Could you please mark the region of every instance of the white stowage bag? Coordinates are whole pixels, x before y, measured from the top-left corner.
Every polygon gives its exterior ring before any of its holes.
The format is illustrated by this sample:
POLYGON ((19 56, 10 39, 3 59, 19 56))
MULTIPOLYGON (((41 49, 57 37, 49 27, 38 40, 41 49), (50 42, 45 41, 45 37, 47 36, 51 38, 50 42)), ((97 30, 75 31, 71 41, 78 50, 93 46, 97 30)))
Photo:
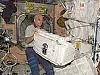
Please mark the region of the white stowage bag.
MULTIPOLYGON (((71 29, 70 30, 70 34, 73 35, 75 39, 78 38, 86 40, 90 37, 92 37, 94 34, 93 35, 94 31, 93 33, 94 30, 92 26, 88 26, 92 24, 89 23, 94 23, 94 25, 97 21, 97 15, 100 4, 99 5, 99 0, 73 0, 72 3, 72 7, 73 5, 69 19, 70 18, 74 18, 74 20, 70 20, 72 19, 68 20, 68 21, 66 25, 66 27, 69 27, 67 25, 69 25, 71 29)), ((67 11, 63 16, 64 18, 68 18, 67 13, 69 12, 67 11)), ((66 5, 67 6, 68 6, 67 2, 66 5)))
POLYGON ((47 31, 42 30, 38 30, 38 32, 34 37, 34 48, 37 54, 38 54, 47 60, 48 60, 54 64, 56 65, 60 65, 61 66, 69 63, 74 60, 75 50, 72 44, 66 41, 69 41, 70 39, 66 37, 62 37, 58 35, 46 32, 47 31), (42 51, 45 50, 45 53, 42 51), (45 43, 45 47, 44 45, 45 43))
POLYGON ((83 57, 78 59, 72 62, 72 64, 67 66, 64 68, 55 68, 54 66, 55 75, 97 75, 97 73, 96 68, 95 68, 91 59, 86 57, 86 56, 83 57))

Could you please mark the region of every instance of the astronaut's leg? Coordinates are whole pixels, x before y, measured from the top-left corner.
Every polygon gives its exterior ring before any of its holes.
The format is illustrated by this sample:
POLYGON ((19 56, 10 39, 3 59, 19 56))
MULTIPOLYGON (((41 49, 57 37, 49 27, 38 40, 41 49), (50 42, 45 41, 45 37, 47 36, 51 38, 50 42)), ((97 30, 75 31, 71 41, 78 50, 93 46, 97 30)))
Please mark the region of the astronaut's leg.
MULTIPOLYGON (((40 64, 42 65, 46 72, 46 75, 56 75, 54 73, 53 64, 52 64, 48 61, 42 58, 41 59, 41 63, 40 64)), ((40 62, 40 61, 39 60, 39 62, 40 62)))
POLYGON ((31 70, 31 75, 39 75, 39 70, 38 63, 38 59, 35 52, 32 47, 30 47, 26 48, 26 52, 25 50, 26 54, 27 60, 31 70))

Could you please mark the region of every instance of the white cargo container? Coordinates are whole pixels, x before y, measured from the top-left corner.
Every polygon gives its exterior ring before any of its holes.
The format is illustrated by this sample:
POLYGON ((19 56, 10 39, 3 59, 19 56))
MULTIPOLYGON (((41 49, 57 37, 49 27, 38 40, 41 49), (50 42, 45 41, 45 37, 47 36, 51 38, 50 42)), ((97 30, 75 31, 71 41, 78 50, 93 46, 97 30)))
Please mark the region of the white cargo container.
POLYGON ((72 44, 67 41, 70 39, 63 37, 50 33, 46 33, 48 32, 42 30, 38 30, 38 35, 37 33, 34 37, 34 47, 37 54, 38 54, 47 60, 48 60, 54 64, 57 65, 61 65, 61 66, 69 63, 74 60, 75 50, 72 44))

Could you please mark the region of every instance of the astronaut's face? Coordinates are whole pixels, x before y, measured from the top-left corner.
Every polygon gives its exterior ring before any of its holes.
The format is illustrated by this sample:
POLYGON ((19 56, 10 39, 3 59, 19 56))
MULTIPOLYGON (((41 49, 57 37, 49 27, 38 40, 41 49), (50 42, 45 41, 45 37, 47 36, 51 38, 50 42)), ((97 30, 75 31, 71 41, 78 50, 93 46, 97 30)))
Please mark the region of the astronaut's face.
POLYGON ((41 15, 36 15, 34 18, 34 22, 36 27, 39 28, 41 27, 43 20, 43 16, 41 15))

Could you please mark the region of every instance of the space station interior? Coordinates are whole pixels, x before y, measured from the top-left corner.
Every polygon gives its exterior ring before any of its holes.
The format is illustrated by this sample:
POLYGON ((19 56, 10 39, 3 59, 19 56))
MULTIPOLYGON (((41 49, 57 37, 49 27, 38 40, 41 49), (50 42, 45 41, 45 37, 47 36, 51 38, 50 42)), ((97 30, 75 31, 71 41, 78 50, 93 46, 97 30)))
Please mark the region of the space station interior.
POLYGON ((100 75, 100 23, 100 0, 0 0, 0 75, 100 75), (35 68, 34 65, 38 65, 35 68), (52 71, 51 73, 51 69, 52 67, 52 71), (40 63, 36 62, 39 61, 40 63))

